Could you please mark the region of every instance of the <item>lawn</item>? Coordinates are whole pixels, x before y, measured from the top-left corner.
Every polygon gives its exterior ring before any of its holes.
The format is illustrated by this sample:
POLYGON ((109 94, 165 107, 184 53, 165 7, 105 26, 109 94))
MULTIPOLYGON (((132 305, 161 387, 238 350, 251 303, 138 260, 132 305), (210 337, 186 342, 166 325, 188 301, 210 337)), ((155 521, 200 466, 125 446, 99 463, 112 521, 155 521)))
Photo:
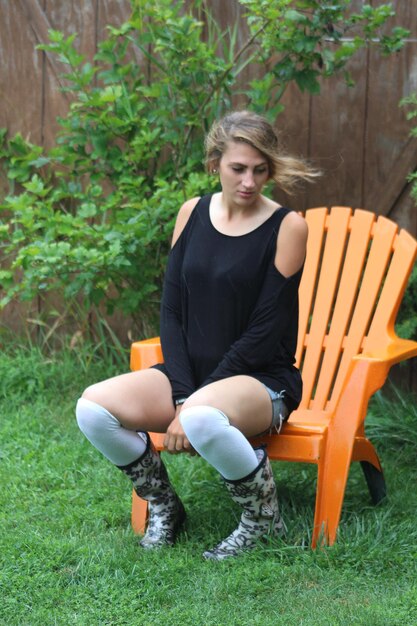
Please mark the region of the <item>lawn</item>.
POLYGON ((84 385, 120 370, 121 365, 106 365, 97 358, 86 359, 87 349, 76 352, 67 349, 45 358, 35 349, 4 349, 0 362, 0 624, 7 626, 63 625, 202 626, 334 626, 338 625, 403 626, 417 625, 417 490, 416 471, 417 415, 414 403, 397 398, 389 402, 379 395, 373 403, 370 427, 384 466, 389 492, 387 503, 373 508, 359 466, 351 469, 338 541, 333 547, 314 551, 309 548, 314 503, 315 468, 303 465, 274 463, 273 467, 288 531, 285 540, 275 540, 232 562, 216 563, 203 561, 200 554, 232 529, 240 513, 228 498, 216 473, 199 458, 164 457, 189 514, 186 529, 175 548, 150 553, 142 551, 130 528, 130 485, 124 475, 99 456, 78 431, 73 415, 75 401, 84 385), (402 428, 399 437, 393 438, 398 423, 402 428))

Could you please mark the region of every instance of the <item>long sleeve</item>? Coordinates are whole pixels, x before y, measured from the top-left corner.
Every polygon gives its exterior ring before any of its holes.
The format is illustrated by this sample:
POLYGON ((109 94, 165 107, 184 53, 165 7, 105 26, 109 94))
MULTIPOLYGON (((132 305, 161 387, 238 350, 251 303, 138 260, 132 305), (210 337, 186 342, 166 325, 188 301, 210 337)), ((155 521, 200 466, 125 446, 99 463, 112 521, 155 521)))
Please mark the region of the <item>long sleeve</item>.
POLYGON ((270 363, 276 353, 277 345, 285 339, 287 329, 297 314, 298 288, 302 272, 302 269, 289 278, 284 277, 272 263, 268 268, 262 288, 255 307, 250 317, 248 325, 244 333, 231 346, 212 373, 208 376, 203 385, 232 376, 242 374, 249 374, 260 370, 270 363))
POLYGON ((174 400, 188 396, 196 390, 193 371, 187 348, 183 325, 183 313, 181 303, 181 272, 183 249, 183 238, 181 238, 172 249, 169 256, 164 282, 160 320, 160 328, 161 342, 165 365, 171 382, 174 400))

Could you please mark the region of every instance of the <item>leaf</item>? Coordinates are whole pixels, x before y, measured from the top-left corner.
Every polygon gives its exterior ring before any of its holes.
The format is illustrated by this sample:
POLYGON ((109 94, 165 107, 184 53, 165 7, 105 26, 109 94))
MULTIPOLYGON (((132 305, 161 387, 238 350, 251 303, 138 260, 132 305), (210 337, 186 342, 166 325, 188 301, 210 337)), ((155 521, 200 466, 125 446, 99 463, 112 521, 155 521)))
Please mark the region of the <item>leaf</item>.
POLYGON ((47 157, 42 156, 29 162, 29 165, 36 168, 40 168, 46 165, 51 163, 51 159, 47 157))
POLYGON ((319 72, 312 70, 307 70, 307 69, 295 73, 295 80, 297 84, 301 91, 307 91, 313 94, 317 94, 320 93, 320 85, 317 79, 319 72))
POLYGON ((38 175, 34 175, 29 182, 24 183, 23 187, 30 192, 40 197, 44 197, 48 194, 50 189, 46 188, 42 179, 38 175))
POLYGON ((94 203, 90 202, 83 202, 77 212, 78 216, 84 218, 89 218, 93 217, 98 214, 97 213, 97 207, 94 203))
POLYGON ((284 20, 288 20, 290 22, 295 22, 299 24, 303 24, 307 22, 308 22, 308 18, 302 13, 298 11, 293 9, 290 9, 284 12, 284 20))
POLYGON ((100 92, 99 97, 99 101, 102 103, 112 103, 122 96, 122 87, 119 85, 113 85, 106 87, 100 92))

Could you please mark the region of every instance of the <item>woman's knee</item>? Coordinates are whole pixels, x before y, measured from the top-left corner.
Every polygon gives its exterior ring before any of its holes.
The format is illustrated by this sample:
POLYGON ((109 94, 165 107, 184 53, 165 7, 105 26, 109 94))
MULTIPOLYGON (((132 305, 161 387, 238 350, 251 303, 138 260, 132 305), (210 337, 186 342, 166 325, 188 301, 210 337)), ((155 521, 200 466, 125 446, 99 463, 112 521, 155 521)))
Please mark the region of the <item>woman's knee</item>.
POLYGON ((78 401, 76 407, 76 417, 77 423, 81 431, 90 439, 95 438, 101 434, 104 429, 108 431, 116 428, 120 428, 120 422, 102 406, 82 396, 78 401))
POLYGON ((106 457, 114 464, 120 466, 124 466, 141 457, 146 449, 147 443, 147 436, 142 433, 138 433, 124 428, 117 418, 103 407, 85 398, 80 398, 77 403, 76 412, 77 421, 80 429, 86 438, 106 457))
POLYGON ((210 406, 200 405, 185 407, 180 414, 180 421, 187 436, 191 442, 197 440, 204 445, 209 445, 218 438, 222 431, 230 427, 230 423, 226 415, 219 410, 210 406))
POLYGON ((98 428, 101 421, 100 416, 99 406, 94 403, 83 395, 77 401, 75 412, 76 420, 79 428, 86 436, 91 433, 92 434, 98 428))
POLYGON ((188 407, 184 403, 184 407, 181 412, 179 418, 184 430, 187 435, 194 432, 203 434, 207 429, 207 419, 206 412, 203 410, 207 407, 196 406, 188 407))

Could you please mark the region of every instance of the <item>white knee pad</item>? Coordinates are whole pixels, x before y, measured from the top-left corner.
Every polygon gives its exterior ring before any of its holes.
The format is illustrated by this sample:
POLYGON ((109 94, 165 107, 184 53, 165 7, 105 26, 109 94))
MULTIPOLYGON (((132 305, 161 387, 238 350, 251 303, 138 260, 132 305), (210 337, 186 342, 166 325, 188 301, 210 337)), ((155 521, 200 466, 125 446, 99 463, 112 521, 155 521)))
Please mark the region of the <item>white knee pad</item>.
POLYGON ((214 445, 219 436, 224 435, 230 427, 230 422, 226 415, 219 410, 209 406, 197 406, 182 410, 180 414, 180 421, 188 438, 192 444, 196 443, 200 449, 204 450, 214 445))
POLYGON ((123 466, 128 464, 136 460, 145 452, 146 446, 146 438, 144 434, 129 430, 123 427, 117 418, 99 404, 84 398, 80 398, 77 403, 76 410, 76 416, 78 425, 80 429, 89 441, 107 458, 116 465, 123 466))
POLYGON ((218 409, 208 406, 196 406, 182 410, 179 418, 185 433, 194 449, 214 467, 225 479, 236 480, 247 476, 258 466, 259 462, 256 454, 246 438, 238 429, 231 425, 226 415, 218 409))

